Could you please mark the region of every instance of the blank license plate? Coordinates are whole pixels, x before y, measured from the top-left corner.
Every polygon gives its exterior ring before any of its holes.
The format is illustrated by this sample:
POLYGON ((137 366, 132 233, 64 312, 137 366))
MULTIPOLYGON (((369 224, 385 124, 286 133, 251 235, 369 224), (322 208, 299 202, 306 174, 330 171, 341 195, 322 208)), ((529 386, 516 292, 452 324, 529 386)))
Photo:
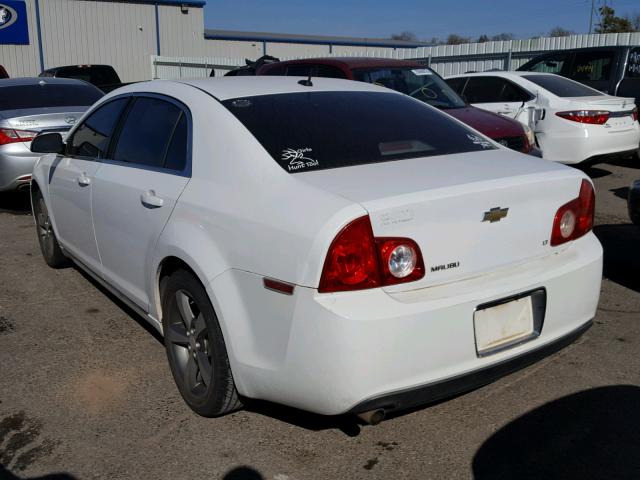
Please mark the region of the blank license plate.
POLYGON ((534 320, 531 295, 522 298, 479 310, 474 313, 474 324, 477 354, 481 356, 492 353, 518 343, 529 337, 534 336, 534 320))

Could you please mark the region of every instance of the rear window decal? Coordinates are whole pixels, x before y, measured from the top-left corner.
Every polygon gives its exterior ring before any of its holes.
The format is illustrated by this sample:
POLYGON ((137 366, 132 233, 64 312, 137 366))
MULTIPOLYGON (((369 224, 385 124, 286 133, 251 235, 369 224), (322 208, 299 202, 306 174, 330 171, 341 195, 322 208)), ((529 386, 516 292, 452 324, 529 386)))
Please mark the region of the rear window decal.
POLYGON ((287 166, 289 171, 293 171, 309 167, 315 167, 319 165, 318 161, 305 155, 312 152, 312 148, 306 147, 298 149, 286 148, 282 150, 281 159, 284 162, 288 162, 287 166))
POLYGON ((481 147, 486 149, 490 149, 494 148, 491 142, 488 140, 479 136, 472 134, 467 134, 467 137, 475 144, 481 146, 481 147))

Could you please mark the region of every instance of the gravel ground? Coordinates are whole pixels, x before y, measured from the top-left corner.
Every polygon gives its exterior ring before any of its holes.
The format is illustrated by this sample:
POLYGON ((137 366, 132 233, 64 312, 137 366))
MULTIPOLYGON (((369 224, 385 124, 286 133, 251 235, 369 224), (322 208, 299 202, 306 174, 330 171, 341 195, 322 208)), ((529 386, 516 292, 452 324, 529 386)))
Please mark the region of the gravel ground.
POLYGON ((219 419, 202 419, 186 408, 173 383, 161 341, 135 315, 76 269, 50 270, 41 259, 26 198, 8 194, 0 197, 0 478, 116 479, 125 478, 180 479, 184 478, 300 480, 304 479, 495 478, 545 479, 640 478, 640 229, 629 224, 625 199, 629 183, 640 176, 640 160, 635 163, 604 164, 586 169, 597 187, 596 233, 605 247, 605 274, 595 326, 573 345, 533 366, 480 389, 437 404, 394 417, 375 427, 360 427, 348 418, 325 418, 263 403, 219 419))

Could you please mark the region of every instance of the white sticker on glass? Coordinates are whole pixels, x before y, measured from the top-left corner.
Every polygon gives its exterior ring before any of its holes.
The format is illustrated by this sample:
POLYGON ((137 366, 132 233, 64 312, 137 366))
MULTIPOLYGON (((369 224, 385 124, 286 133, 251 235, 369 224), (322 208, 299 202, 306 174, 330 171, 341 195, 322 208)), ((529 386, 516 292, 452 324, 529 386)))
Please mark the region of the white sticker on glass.
POLYGON ((288 162, 287 166, 289 171, 293 171, 310 167, 316 167, 319 163, 318 161, 307 156, 306 154, 313 152, 311 148, 306 147, 306 148, 295 149, 289 148, 283 149, 281 156, 282 161, 288 162))
POLYGON ((472 134, 467 134, 467 136, 474 144, 479 145, 483 148, 488 149, 494 148, 493 147, 492 143, 488 140, 479 136, 472 134))
POLYGON ((431 75, 434 73, 430 70, 425 68, 426 69, 413 69, 412 72, 413 73, 418 76, 431 75))

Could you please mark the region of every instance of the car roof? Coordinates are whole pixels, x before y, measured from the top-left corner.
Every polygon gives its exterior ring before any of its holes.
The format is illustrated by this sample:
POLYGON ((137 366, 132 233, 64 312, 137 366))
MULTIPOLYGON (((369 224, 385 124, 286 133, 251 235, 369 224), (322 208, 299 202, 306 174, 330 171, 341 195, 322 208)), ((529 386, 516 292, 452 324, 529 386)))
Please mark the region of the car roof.
POLYGON ((348 80, 315 77, 311 79, 313 86, 300 85, 299 81, 308 77, 280 76, 233 76, 231 77, 218 77, 188 80, 171 81, 167 80, 156 80, 133 85, 126 87, 128 92, 145 91, 153 91, 155 87, 161 85, 166 87, 168 83, 186 84, 203 91, 222 101, 234 98, 264 95, 292 93, 305 93, 323 91, 349 91, 395 93, 395 91, 382 87, 362 82, 355 82, 348 80))
POLYGON ((58 85, 88 85, 88 83, 81 80, 63 78, 41 77, 24 77, 20 78, 16 78, 0 79, 0 87, 28 86, 33 85, 33 86, 45 84, 58 85))
POLYGON ((383 58, 355 57, 318 57, 314 58, 291 60, 266 64, 265 67, 275 65, 308 64, 319 64, 343 67, 349 69, 387 67, 421 67, 422 65, 414 61, 383 58))

